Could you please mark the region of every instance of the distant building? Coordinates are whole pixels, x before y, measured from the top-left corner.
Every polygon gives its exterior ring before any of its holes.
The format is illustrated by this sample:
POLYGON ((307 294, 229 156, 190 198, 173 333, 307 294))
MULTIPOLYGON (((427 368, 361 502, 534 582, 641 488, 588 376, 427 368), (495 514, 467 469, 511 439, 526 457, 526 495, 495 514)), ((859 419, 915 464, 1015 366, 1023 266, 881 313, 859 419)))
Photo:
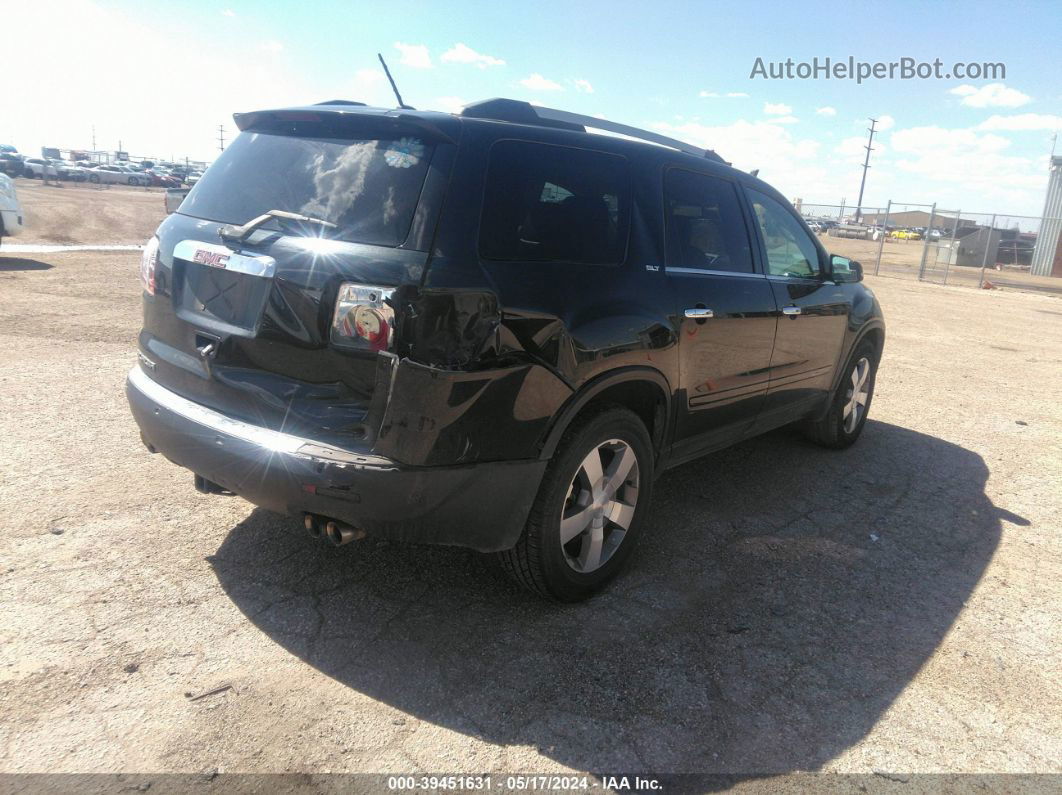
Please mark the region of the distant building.
POLYGON ((1043 218, 1031 259, 1031 273, 1035 275, 1062 277, 1062 217, 1062 156, 1052 156, 1051 161, 1047 193, 1043 213, 1043 218))
MULTIPOLYGON (((889 212, 886 218, 885 212, 871 213, 863 213, 862 218, 863 223, 873 226, 888 222, 888 226, 895 227, 928 228, 930 224, 931 212, 922 210, 913 210, 909 211, 889 212)), ((948 229, 955 228, 956 218, 954 214, 942 213, 936 213, 932 215, 933 228, 942 229, 948 229)), ((958 228, 973 227, 977 225, 973 219, 966 219, 959 217, 958 222, 958 228)))

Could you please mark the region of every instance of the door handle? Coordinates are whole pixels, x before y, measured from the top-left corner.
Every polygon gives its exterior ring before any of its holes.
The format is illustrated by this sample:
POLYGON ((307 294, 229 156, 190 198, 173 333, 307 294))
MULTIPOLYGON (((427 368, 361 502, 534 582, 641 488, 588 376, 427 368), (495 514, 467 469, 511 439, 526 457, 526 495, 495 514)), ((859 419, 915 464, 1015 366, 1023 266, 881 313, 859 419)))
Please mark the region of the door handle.
POLYGON ((783 307, 781 311, 785 315, 794 317, 802 314, 801 307, 793 305, 795 306, 789 306, 783 307))
POLYGON ((714 317, 713 310, 702 307, 697 307, 693 308, 688 308, 684 310, 684 315, 686 318, 701 319, 701 320, 714 317))

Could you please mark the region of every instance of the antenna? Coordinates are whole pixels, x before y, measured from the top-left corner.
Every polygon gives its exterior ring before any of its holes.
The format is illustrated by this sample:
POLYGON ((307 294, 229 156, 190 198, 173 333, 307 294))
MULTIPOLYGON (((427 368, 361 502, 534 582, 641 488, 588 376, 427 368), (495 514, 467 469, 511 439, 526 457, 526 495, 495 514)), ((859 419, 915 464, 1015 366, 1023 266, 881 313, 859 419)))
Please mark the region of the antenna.
POLYGON ((398 108, 401 109, 416 110, 412 107, 405 104, 393 79, 386 63, 382 55, 378 53, 378 58, 385 72, 385 73, 398 102, 398 108))

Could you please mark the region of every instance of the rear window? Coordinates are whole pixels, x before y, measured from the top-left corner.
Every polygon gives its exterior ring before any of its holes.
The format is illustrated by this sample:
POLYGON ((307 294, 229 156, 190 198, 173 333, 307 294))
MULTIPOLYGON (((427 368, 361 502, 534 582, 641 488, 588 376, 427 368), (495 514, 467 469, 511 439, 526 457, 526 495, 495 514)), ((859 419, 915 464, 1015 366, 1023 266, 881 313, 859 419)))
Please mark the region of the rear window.
MULTIPOLYGON (((239 135, 197 182, 179 208, 182 214, 239 226, 273 209, 303 214, 337 225, 328 235, 346 241, 398 247, 407 238, 434 147, 415 135, 388 139, 344 140, 296 137, 245 131, 239 135)), ((265 228, 280 228, 271 222, 265 228)))
POLYGON ((625 253, 630 212, 630 192, 627 161, 623 157, 607 153, 530 142, 500 141, 491 150, 478 248, 482 257, 492 260, 527 261, 553 261, 595 264, 619 264, 625 253))

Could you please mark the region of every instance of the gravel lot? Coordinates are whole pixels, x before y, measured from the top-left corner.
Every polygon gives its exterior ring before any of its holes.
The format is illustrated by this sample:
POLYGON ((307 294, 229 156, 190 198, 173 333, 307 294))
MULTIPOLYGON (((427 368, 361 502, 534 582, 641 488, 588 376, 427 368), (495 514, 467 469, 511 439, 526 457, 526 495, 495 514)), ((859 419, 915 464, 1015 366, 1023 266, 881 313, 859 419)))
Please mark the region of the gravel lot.
POLYGON ((628 574, 588 604, 564 607, 544 603, 510 585, 486 560, 472 553, 365 541, 337 550, 308 538, 297 521, 260 511, 240 499, 198 495, 190 474, 143 450, 124 402, 123 379, 132 364, 140 313, 136 254, 58 254, 0 258, 0 512, 0 772, 177 771, 681 772, 1062 771, 1062 300, 1050 296, 941 287, 889 279, 868 279, 885 308, 890 331, 870 421, 858 446, 841 453, 822 451, 781 431, 667 473, 658 486, 654 522, 628 574))
POLYGON ((25 227, 18 236, 6 239, 5 243, 24 244, 142 244, 151 236, 165 215, 165 191, 161 188, 136 188, 123 185, 97 185, 90 183, 65 182, 45 184, 38 180, 17 178, 14 183, 24 212, 25 227))

